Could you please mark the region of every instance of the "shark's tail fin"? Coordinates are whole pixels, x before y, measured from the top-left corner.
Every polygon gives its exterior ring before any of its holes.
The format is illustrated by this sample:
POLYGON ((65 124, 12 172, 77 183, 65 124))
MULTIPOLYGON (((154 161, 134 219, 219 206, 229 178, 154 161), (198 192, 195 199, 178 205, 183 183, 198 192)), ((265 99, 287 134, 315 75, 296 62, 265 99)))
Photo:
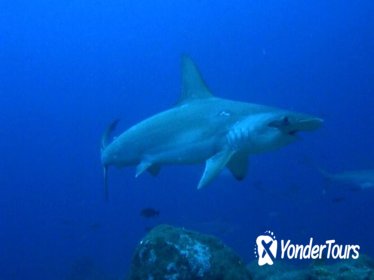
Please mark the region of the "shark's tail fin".
POLYGON ((116 128, 119 121, 119 119, 115 119, 115 120, 111 122, 104 132, 102 136, 101 143, 101 151, 103 152, 104 149, 108 146, 110 137, 112 133, 115 129, 116 128))
POLYGON ((332 175, 329 173, 324 169, 319 166, 317 166, 315 167, 324 178, 328 180, 331 180, 332 175))
POLYGON ((322 176, 324 180, 324 183, 322 187, 322 195, 324 196, 330 190, 331 186, 331 182, 333 179, 333 175, 321 167, 311 159, 309 157, 305 156, 301 162, 302 163, 303 163, 314 170, 317 170, 322 176))
POLYGON ((109 201, 109 195, 108 182, 108 178, 107 176, 108 166, 106 165, 103 166, 104 183, 104 197, 105 201, 109 201))
MULTIPOLYGON (((112 133, 115 129, 119 121, 119 119, 117 119, 110 123, 110 124, 104 132, 102 136, 101 145, 101 155, 103 159, 103 154, 105 150, 106 147, 108 146, 110 137, 112 133)), ((107 174, 108 168, 108 164, 103 163, 104 185, 104 196, 106 201, 108 201, 109 197, 108 180, 107 174)))

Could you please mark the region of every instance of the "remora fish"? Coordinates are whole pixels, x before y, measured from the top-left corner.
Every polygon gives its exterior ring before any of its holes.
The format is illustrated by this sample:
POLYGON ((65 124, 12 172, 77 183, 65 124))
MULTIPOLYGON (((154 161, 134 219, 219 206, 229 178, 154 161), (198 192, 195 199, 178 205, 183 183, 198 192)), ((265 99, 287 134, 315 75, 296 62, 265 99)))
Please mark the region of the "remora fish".
POLYGON ((180 99, 174 107, 144 120, 128 129, 110 143, 109 138, 118 121, 113 122, 108 128, 102 138, 101 159, 104 169, 105 187, 107 195, 107 168, 111 165, 120 167, 136 165, 136 178, 145 171, 149 171, 153 175, 157 175, 161 166, 169 164, 193 164, 206 162, 205 170, 198 184, 198 190, 212 181, 220 172, 223 168, 227 167, 236 179, 241 180, 246 176, 248 164, 248 156, 277 149, 293 142, 298 139, 297 135, 298 131, 313 131, 320 127, 323 121, 319 118, 312 116, 261 105, 241 102, 214 97, 206 85, 196 66, 188 56, 182 56, 182 91, 180 99))

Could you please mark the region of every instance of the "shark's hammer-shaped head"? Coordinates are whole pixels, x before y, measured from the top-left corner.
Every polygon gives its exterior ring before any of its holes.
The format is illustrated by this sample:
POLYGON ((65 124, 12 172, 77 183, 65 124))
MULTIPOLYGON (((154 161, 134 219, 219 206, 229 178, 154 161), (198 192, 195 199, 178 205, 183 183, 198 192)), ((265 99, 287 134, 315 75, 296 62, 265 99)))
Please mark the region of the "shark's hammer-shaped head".
POLYGON ((299 139, 297 133, 304 131, 313 131, 317 129, 322 125, 323 121, 322 119, 308 115, 286 111, 272 111, 250 115, 237 122, 230 130, 227 137, 228 142, 231 147, 236 150, 243 150, 250 154, 260 153, 276 149, 289 144, 299 139))

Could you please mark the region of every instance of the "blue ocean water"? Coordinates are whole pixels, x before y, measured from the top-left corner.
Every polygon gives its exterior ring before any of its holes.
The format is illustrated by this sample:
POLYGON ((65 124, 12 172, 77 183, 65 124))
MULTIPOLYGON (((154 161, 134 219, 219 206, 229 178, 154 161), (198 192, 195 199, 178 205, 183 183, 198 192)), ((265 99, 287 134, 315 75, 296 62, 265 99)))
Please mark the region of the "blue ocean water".
POLYGON ((374 190, 353 192, 337 184, 331 186, 308 162, 312 161, 332 172, 374 168, 374 111, 374 1, 219 1, 196 0, 189 1, 45 0, 2 0, 0 4, 0 132, 1 159, 0 164, 0 279, 68 279, 78 262, 111 277, 121 277, 128 272, 133 250, 148 228, 164 222, 216 235, 235 250, 247 262, 252 261, 255 238, 269 228, 279 236, 302 244, 312 237, 320 241, 334 239, 344 244, 360 244, 362 253, 374 256, 373 230, 374 190), (146 174, 135 180, 133 168, 109 170, 110 202, 104 203, 102 186, 103 177, 100 159, 100 138, 108 123, 117 117, 121 119, 119 133, 142 119, 173 106, 180 94, 180 55, 185 52, 194 59, 213 93, 219 97, 274 106, 317 115, 325 120, 324 127, 316 132, 304 134, 301 141, 277 151, 251 158, 249 177, 238 183, 226 171, 206 189, 197 192, 196 185, 203 171, 203 165, 164 167, 157 179, 146 174), (143 207, 153 207, 160 210, 160 217, 148 220, 140 217, 139 212, 143 207))

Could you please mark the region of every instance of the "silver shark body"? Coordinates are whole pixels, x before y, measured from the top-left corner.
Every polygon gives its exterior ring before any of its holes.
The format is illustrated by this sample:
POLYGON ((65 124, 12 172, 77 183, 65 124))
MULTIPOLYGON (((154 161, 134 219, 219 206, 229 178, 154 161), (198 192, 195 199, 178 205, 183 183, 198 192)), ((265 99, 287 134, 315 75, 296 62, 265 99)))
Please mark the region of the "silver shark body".
POLYGON ((146 171, 156 176, 161 166, 171 164, 193 164, 206 162, 205 170, 197 187, 202 188, 212 181, 226 166, 239 181, 247 175, 248 155, 261 153, 277 149, 298 140, 297 131, 313 131, 321 126, 322 120, 316 117, 261 105, 223 99, 214 97, 205 84, 195 64, 187 57, 182 57, 182 95, 177 105, 170 109, 157 114, 133 126, 109 143, 108 139, 117 122, 115 122, 109 127, 103 137, 101 154, 101 158, 106 177, 107 166, 113 165, 118 167, 137 166, 136 177, 146 171))

